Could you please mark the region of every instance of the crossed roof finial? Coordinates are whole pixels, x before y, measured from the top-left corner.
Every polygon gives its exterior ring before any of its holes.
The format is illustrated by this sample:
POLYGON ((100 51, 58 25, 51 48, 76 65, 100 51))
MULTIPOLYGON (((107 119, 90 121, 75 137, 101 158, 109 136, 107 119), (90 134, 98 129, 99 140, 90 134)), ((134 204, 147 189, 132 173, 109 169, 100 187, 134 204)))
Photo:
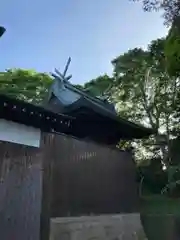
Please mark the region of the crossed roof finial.
POLYGON ((66 74, 70 64, 71 60, 71 58, 69 57, 63 73, 59 73, 61 72, 59 70, 55 68, 55 73, 51 73, 51 74, 53 77, 61 82, 67 82, 71 79, 72 75, 70 75, 66 77, 66 74))
POLYGON ((2 26, 0 26, 0 37, 5 33, 6 29, 2 26))

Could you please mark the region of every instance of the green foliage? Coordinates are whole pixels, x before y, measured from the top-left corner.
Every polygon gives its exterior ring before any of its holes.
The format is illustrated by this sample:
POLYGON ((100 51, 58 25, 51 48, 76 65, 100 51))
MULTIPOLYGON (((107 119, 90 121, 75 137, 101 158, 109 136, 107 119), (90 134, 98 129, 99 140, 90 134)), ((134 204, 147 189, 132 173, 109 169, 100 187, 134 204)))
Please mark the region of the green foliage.
POLYGON ((141 164, 140 166, 137 166, 137 170, 138 182, 141 183, 140 195, 155 194, 161 194, 162 189, 165 187, 168 181, 168 177, 167 174, 162 168, 161 158, 152 158, 146 165, 142 163, 141 164), (143 181, 140 180, 144 179, 143 180, 143 181))
POLYGON ((175 216, 178 216, 180 211, 180 199, 175 199, 167 197, 162 195, 157 195, 157 194, 155 195, 151 195, 142 197, 140 207, 141 205, 141 214, 156 215, 157 217, 157 214, 162 216, 165 214, 169 215, 171 214, 175 216))
POLYGON ((179 239, 179 234, 177 230, 179 229, 179 224, 178 224, 180 219, 179 215, 180 209, 180 200, 178 199, 168 198, 161 195, 153 195, 141 198, 140 207, 141 219, 147 238, 152 240, 159 239, 167 240, 168 239, 179 239))
POLYGON ((180 32, 178 27, 177 26, 173 26, 170 30, 168 35, 167 38, 165 48, 165 53, 167 66, 167 70, 170 76, 173 76, 178 77, 180 74, 180 32))
POLYGON ((179 193, 180 187, 180 165, 175 165, 177 166, 171 166, 167 169, 168 177, 168 182, 164 188, 162 190, 162 194, 164 194, 168 195, 172 197, 179 197, 180 195, 180 191, 179 193))
POLYGON ((97 77, 97 78, 90 81, 86 83, 82 86, 77 86, 78 88, 83 90, 87 93, 94 97, 96 97, 108 94, 110 89, 113 84, 113 78, 112 78, 105 74, 105 75, 97 77))
POLYGON ((169 26, 170 25, 171 25, 176 17, 179 16, 180 12, 180 1, 178 0, 129 0, 131 1, 138 2, 142 2, 143 7, 144 11, 150 12, 151 11, 162 11, 163 13, 164 23, 169 26))
MULTIPOLYGON (((116 86, 113 96, 114 101, 117 103, 117 108, 121 115, 122 115, 130 120, 145 124, 150 127, 159 132, 167 135, 167 139, 170 139, 173 134, 175 125, 178 129, 180 125, 178 125, 179 118, 176 113, 180 106, 179 102, 180 86, 180 80, 177 78, 169 76, 166 70, 166 64, 164 51, 165 39, 162 38, 152 41, 149 45, 147 50, 139 49, 135 48, 121 55, 111 62, 114 64, 114 74, 116 86)), ((141 150, 135 154, 138 159, 143 159, 152 158, 154 153, 163 154, 163 161, 167 164, 169 160, 169 153, 166 147, 160 145, 156 147, 156 139, 149 139, 148 142, 143 140, 135 144, 136 148, 141 150)))
MULTIPOLYGON (((142 120, 147 114, 147 111, 145 112, 149 106, 146 106, 146 110, 144 106, 148 104, 145 94, 145 87, 146 81, 145 77, 148 69, 152 67, 154 63, 154 57, 147 51, 142 50, 144 49, 139 49, 135 48, 122 55, 121 55, 114 60, 112 62, 114 66, 114 74, 116 79, 117 87, 118 88, 116 92, 117 94, 115 98, 118 104, 119 110, 121 113, 121 106, 126 107, 126 117, 141 122, 142 120)), ((151 125, 153 125, 153 121, 151 121, 151 125)), ((152 81, 149 78, 148 81, 152 81)), ((148 111, 148 114, 150 114, 150 111, 148 111)), ((158 97, 158 92, 157 95, 158 97)))
MULTIPOLYGON (((169 33, 166 40, 165 49, 165 53, 167 68, 168 73, 170 76, 179 77, 180 73, 180 21, 180 1, 178 0, 168 0, 164 1, 160 0, 141 0, 143 7, 144 11, 156 11, 161 10, 163 13, 164 22, 170 29, 169 33)), ((131 0, 134 1, 141 1, 139 0, 131 0)))
POLYGON ((74 86, 80 90, 85 90, 83 86, 78 84, 74 86))
POLYGON ((44 73, 38 73, 32 70, 16 69, 10 69, 5 72, 1 72, 0 75, 0 92, 1 94, 5 94, 14 98, 15 98, 31 102, 38 103, 42 102, 49 88, 52 81, 52 80, 49 75, 48 75, 44 73))

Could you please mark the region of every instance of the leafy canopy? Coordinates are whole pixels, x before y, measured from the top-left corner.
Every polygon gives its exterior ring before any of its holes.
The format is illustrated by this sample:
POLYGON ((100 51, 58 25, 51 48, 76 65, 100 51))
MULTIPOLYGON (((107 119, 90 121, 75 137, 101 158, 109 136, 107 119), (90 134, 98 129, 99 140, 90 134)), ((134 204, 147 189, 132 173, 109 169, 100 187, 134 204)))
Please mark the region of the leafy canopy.
POLYGON ((166 62, 167 66, 167 70, 170 76, 172 76, 176 77, 180 75, 180 1, 178 0, 130 0, 133 1, 137 1, 142 2, 144 11, 153 11, 153 10, 157 11, 161 10, 163 13, 162 17, 164 18, 164 22, 166 26, 170 27, 170 29, 166 40, 165 49, 166 62))
POLYGON ((167 26, 171 26, 173 22, 176 18, 176 17, 180 16, 180 1, 178 0, 129 0, 131 1, 138 2, 142 2, 144 11, 162 11, 163 13, 163 17, 165 21, 164 22, 167 26))
POLYGON ((52 80, 48 74, 42 73, 38 73, 32 70, 16 69, 10 69, 5 72, 1 72, 0 75, 0 94, 5 94, 12 97, 26 101, 37 103, 40 103, 44 98, 52 82, 52 80))

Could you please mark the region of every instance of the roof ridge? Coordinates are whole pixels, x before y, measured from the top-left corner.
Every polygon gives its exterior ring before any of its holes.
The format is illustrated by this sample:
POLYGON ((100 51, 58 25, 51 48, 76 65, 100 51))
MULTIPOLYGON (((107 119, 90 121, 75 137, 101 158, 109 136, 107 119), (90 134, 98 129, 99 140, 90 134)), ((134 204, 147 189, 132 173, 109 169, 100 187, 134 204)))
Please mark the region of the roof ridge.
MULTIPOLYGON (((96 101, 97 102, 99 102, 103 104, 104 102, 106 105, 106 102, 99 98, 95 96, 92 96, 85 92, 85 91, 78 88, 72 84, 68 82, 64 82, 64 85, 68 87, 69 87, 69 86, 73 88, 79 93, 85 94, 83 95, 86 96, 86 97, 96 101)), ((111 103, 107 101, 108 104, 112 104, 111 103)))

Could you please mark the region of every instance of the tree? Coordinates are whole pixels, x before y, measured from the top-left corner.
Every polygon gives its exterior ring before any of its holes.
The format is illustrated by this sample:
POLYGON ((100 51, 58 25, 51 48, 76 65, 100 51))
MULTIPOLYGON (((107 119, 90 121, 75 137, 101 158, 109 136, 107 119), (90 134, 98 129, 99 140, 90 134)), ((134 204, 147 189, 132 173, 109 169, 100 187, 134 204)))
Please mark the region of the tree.
MULTIPOLYGON (((164 22, 166 26, 170 27, 170 29, 166 40, 165 49, 165 53, 167 65, 167 70, 170 76, 174 76, 176 77, 180 75, 180 1, 178 0, 142 0, 143 5, 143 9, 146 11, 151 11, 156 10, 154 11, 162 10, 163 14, 164 22)), ((131 0, 134 1, 141 1, 139 0, 131 0)))
POLYGON ((180 16, 180 1, 178 0, 130 0, 133 1, 141 1, 143 4, 143 9, 146 11, 157 11, 162 10, 163 12, 163 16, 165 20, 165 24, 169 26, 171 26, 176 18, 176 17, 180 16))
POLYGON ((173 24, 169 31, 168 35, 166 39, 165 50, 166 62, 167 66, 167 70, 170 76, 173 76, 178 77, 180 74, 180 17, 179 17, 175 20, 177 20, 176 24, 173 24))
MULTIPOLYGON (((173 135, 174 127, 180 119, 177 116, 176 111, 179 105, 179 94, 180 80, 177 78, 169 76, 166 70, 166 62, 164 50, 165 39, 159 39, 150 43, 147 51, 135 48, 122 55, 121 55, 112 61, 114 68, 114 74, 116 81, 116 86, 114 89, 113 97, 116 102, 120 112, 127 118, 131 120, 135 120, 140 123, 144 122, 147 125, 153 128, 158 133, 165 133, 167 147, 161 147, 161 152, 164 156, 163 160, 166 165, 170 164, 170 155, 168 145, 169 140, 173 135)), ((156 143, 156 139, 152 138, 150 142, 142 142, 141 145, 145 143, 147 149, 147 145, 149 145, 147 150, 145 156, 149 151, 151 159, 156 148, 152 145, 156 143)), ((142 147, 141 152, 142 154, 142 147)))
POLYGON ((110 92, 109 92, 114 83, 114 79, 106 74, 105 75, 97 77, 98 78, 89 81, 82 86, 77 85, 75 86, 83 90, 87 93, 94 97, 98 97, 106 95, 109 95, 110 92))
MULTIPOLYGON (((136 160, 148 162, 148 166, 153 165, 153 169, 157 169, 155 166, 163 163, 167 170, 167 171, 163 173, 161 165, 161 173, 150 170, 151 176, 157 174, 158 178, 162 175, 167 175, 167 186, 163 188, 162 193, 176 193, 180 184, 179 174, 175 180, 174 176, 174 172, 180 169, 179 164, 175 158, 172 146, 173 140, 178 138, 178 133, 180 129, 180 79, 175 74, 169 75, 167 68, 167 62, 165 50, 166 39, 158 39, 149 43, 148 50, 146 50, 135 48, 121 55, 112 61, 114 68, 114 74, 116 85, 113 89, 113 96, 114 100, 117 104, 118 110, 120 114, 129 119, 137 122, 146 124, 157 131, 157 135, 146 140, 135 141, 131 143, 136 148, 136 160)), ((147 174, 143 172, 143 176, 141 173, 141 179, 147 180, 147 174)), ((155 182, 159 183, 155 177, 155 182)))
POLYGON ((40 103, 44 99, 52 81, 52 79, 48 74, 44 73, 38 73, 32 70, 16 69, 10 69, 5 72, 1 72, 0 75, 0 92, 1 94, 5 94, 14 98, 15 98, 35 103, 40 103))

